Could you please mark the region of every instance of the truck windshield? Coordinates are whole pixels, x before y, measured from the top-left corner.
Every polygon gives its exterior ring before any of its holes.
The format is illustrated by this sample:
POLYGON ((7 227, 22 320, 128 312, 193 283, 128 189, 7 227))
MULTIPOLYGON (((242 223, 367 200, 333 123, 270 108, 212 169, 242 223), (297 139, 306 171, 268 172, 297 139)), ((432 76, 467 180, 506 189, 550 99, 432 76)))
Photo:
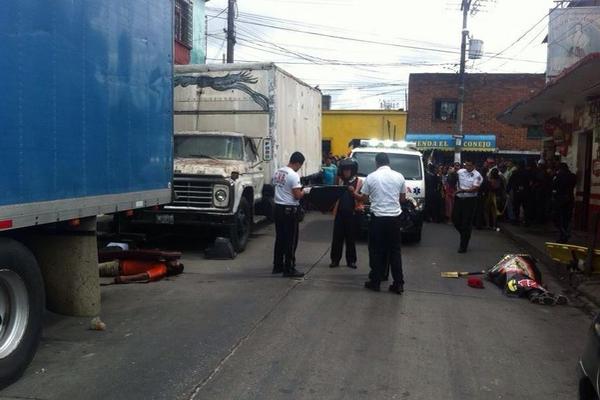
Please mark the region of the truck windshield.
POLYGON ((177 135, 174 139, 174 149, 175 157, 184 158, 206 158, 230 160, 243 160, 242 137, 229 136, 207 135, 203 136, 199 135, 177 135))
MULTIPOLYGON (((407 180, 422 180, 422 163, 420 157, 415 155, 387 153, 390 160, 390 167, 394 170, 401 173, 407 180)), ((376 170, 375 157, 377 153, 373 152, 354 152, 353 157, 358 163, 358 176, 365 176, 376 170)))

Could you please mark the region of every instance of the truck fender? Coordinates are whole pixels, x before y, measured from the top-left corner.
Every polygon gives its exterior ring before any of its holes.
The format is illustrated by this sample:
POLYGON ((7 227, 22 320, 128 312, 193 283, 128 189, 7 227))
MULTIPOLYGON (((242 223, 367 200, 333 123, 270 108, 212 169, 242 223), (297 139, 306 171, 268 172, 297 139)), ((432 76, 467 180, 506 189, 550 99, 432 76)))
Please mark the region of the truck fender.
MULTIPOLYGON (((233 189, 234 193, 234 202, 232 212, 235 214, 238 210, 241 199, 245 191, 249 188, 253 191, 254 189, 251 181, 247 181, 240 179, 235 182, 233 189)), ((253 207, 254 201, 253 196, 249 200, 251 207, 253 207)))

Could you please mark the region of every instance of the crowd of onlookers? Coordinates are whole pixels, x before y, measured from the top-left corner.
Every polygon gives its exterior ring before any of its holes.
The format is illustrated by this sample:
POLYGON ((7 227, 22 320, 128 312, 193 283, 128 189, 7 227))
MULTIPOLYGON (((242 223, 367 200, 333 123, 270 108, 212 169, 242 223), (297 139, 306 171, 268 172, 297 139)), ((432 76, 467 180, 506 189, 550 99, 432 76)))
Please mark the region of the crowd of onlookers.
MULTIPOLYGON (((484 179, 479 191, 473 226, 478 229, 497 229, 499 221, 526 225, 537 224, 542 225, 553 221, 560 231, 559 241, 566 242, 570 235, 569 230, 574 204, 575 175, 570 172, 566 164, 555 161, 538 160, 518 161, 489 158, 475 167, 484 179)), ((426 160, 425 187, 425 221, 437 223, 452 222, 452 214, 456 191, 456 182, 455 175, 462 167, 461 163, 435 164, 426 160)), ((336 165, 346 157, 324 157, 324 162, 321 172, 321 181, 325 184, 334 184, 337 173, 336 165)))
MULTIPOLYGON (((497 160, 489 158, 476 167, 484 179, 479 191, 474 221, 474 226, 479 229, 497 229, 499 220, 525 225, 544 224, 550 221, 557 222, 557 218, 570 218, 574 204, 575 175, 570 172, 566 164, 542 160, 525 162, 526 161, 497 160)), ((451 221, 452 212, 456 189, 452 176, 462 166, 458 163, 443 165, 427 163, 425 182, 426 188, 425 217, 426 221, 439 223, 451 221)), ((567 241, 569 234, 565 232, 561 236, 560 241, 567 241)))

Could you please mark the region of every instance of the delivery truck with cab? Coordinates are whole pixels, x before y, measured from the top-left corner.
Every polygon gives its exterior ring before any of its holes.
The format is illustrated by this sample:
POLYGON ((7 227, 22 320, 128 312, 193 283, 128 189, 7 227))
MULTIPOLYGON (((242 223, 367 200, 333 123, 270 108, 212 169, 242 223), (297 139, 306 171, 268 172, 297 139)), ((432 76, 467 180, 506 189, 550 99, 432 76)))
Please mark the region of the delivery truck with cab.
POLYGON ((274 203, 274 191, 271 181, 274 170, 287 164, 291 154, 298 150, 305 155, 306 161, 300 173, 305 176, 318 173, 321 166, 321 93, 273 64, 260 64, 198 65, 176 66, 174 81, 175 100, 174 107, 175 130, 174 141, 174 195, 172 203, 158 208, 136 212, 133 222, 137 225, 146 224, 212 228, 219 234, 229 237, 235 250, 240 253, 247 245, 254 220, 259 216, 272 217, 274 203))

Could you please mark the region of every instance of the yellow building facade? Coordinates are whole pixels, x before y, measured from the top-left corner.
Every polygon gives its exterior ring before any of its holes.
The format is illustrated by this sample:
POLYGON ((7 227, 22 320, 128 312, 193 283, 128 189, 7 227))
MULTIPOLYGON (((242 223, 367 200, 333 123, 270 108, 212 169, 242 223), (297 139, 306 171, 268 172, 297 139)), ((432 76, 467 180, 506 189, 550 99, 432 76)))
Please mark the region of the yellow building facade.
POLYGON ((329 152, 336 156, 345 155, 350 151, 350 144, 353 140, 366 139, 380 139, 403 140, 406 134, 407 114, 405 111, 382 110, 327 110, 322 112, 322 128, 323 154, 325 155, 329 152))

